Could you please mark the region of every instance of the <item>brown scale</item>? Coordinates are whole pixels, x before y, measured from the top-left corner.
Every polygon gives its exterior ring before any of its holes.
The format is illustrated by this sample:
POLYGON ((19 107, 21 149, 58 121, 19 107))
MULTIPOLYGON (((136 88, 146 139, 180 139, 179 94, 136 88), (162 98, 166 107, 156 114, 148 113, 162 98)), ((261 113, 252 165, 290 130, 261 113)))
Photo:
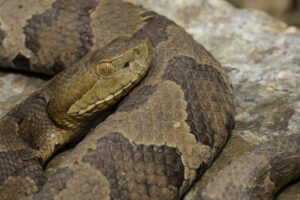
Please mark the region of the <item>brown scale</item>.
MULTIPOLYGON (((0 56, 0 60, 9 67, 16 67, 51 74, 59 71, 91 50, 99 49, 122 35, 147 36, 155 48, 150 71, 139 87, 128 96, 113 115, 100 125, 60 162, 52 168, 52 175, 35 198, 56 199, 105 199, 114 198, 146 199, 151 197, 159 199, 178 199, 187 191, 196 179, 211 163, 225 143, 231 132, 233 125, 234 107, 232 90, 228 79, 220 65, 202 46, 198 44, 183 29, 164 17, 119 0, 74 0, 70 1, 58 0, 41 1, 41 5, 34 3, 30 0, 24 1, 4 1, 8 6, 0 13, 1 19, 0 42, 4 52, 0 56), (13 26, 5 22, 6 16, 8 23, 14 22, 17 29, 9 30, 4 28, 13 26), (119 178, 123 173, 119 169, 128 169, 129 173, 126 177, 119 178), (154 187, 152 183, 161 184, 160 187, 154 187), (126 160, 133 160, 127 167, 126 160)), ((264 182, 272 186, 274 182, 284 183, 289 179, 299 176, 299 136, 292 136, 283 142, 266 144, 269 150, 263 151, 259 148, 251 154, 250 158, 256 157, 269 166, 269 173, 264 182), (282 157, 276 157, 275 151, 288 153, 282 157), (286 165, 282 164, 289 155, 293 155, 286 165), (284 170, 283 176, 279 174, 280 170, 284 170)), ((28 115, 32 119, 18 120, 7 117, 0 122, 5 129, 0 130, 13 135, 1 134, 0 139, 11 143, 1 143, 1 152, 7 151, 7 155, 18 156, 17 148, 24 149, 25 142, 31 134, 22 134, 24 130, 39 130, 38 125, 28 123, 33 119, 46 115, 41 112, 44 103, 48 104, 49 96, 45 95, 41 98, 37 98, 34 104, 28 106, 36 111, 28 115), (19 133, 17 125, 23 123, 25 127, 19 133), (13 138, 21 133, 23 137, 13 138), (15 153, 8 152, 11 147, 15 153)), ((43 175, 38 179, 32 174, 41 171, 32 164, 27 177, 15 177, 4 180, 8 186, 5 191, 0 185, 0 195, 6 194, 13 195, 18 192, 15 188, 20 185, 22 189, 29 187, 31 193, 38 191, 43 175)), ((230 199, 243 194, 239 192, 245 188, 247 194, 250 190, 246 182, 241 182, 226 184, 221 180, 211 186, 210 194, 215 195, 222 194, 230 199), (238 192, 235 197, 232 190, 238 192)), ((71 69, 66 76, 62 75, 61 80, 47 86, 49 94, 55 93, 65 79, 71 77, 76 71, 71 69)), ((250 171, 242 171, 249 167, 247 156, 241 168, 237 167, 228 174, 236 174, 236 180, 240 180, 250 171)), ((2 173, 19 166, 7 167, 2 164, 2 173)), ((270 191, 260 185, 255 188, 258 192, 270 191)), ((61 100, 68 99, 69 92, 61 100)), ((41 125, 45 125, 50 121, 46 120, 41 125)), ((35 141, 30 146, 35 149, 35 141)), ((256 173, 258 168, 254 165, 256 173)), ((225 181, 231 180, 225 177, 225 181)))
MULTIPOLYGON (((188 190, 199 174, 203 172, 211 163, 213 159, 223 146, 232 129, 234 111, 232 97, 232 92, 227 79, 219 64, 199 45, 179 27, 177 27, 173 22, 151 12, 141 16, 147 17, 145 26, 133 35, 138 36, 147 36, 155 46, 154 54, 149 72, 144 81, 130 94, 124 100, 117 109, 115 114, 109 117, 75 148, 74 156, 69 157, 58 165, 54 169, 70 165, 75 175, 80 172, 76 169, 84 169, 87 173, 92 169, 98 169, 99 180, 102 175, 105 188, 110 187, 110 192, 99 196, 99 199, 107 199, 111 197, 118 199, 179 199, 188 190), (157 148, 165 146, 173 150, 168 152, 162 151, 162 157, 169 155, 177 160, 177 164, 173 165, 173 170, 159 170, 161 181, 156 182, 169 183, 155 188, 150 183, 136 182, 136 180, 156 180, 155 176, 158 172, 153 171, 152 165, 148 167, 152 174, 144 177, 145 162, 128 162, 133 155, 128 152, 129 156, 123 159, 125 152, 118 150, 120 145, 128 143, 130 148, 136 147, 134 151, 144 159, 145 155, 144 148, 136 148, 140 146, 157 148), (122 169, 128 163, 130 169, 137 169, 137 171, 126 173, 122 176, 122 169), (156 31, 155 26, 159 27, 159 35, 156 31), (225 106, 221 109, 218 103, 225 106), (108 144, 114 144, 112 149, 108 144), (170 188, 173 184, 177 187, 170 188), (198 141, 195 135, 199 136, 198 141), (175 168, 178 172, 174 173, 175 168), (199 101, 202 97, 203 101, 199 101)), ((75 178, 69 181, 69 187, 59 192, 58 196, 71 193, 80 189, 80 185, 88 184, 87 180, 75 178)), ((161 163, 161 169, 168 169, 168 163, 161 163)))
POLYGON ((159 146, 135 145, 131 143, 119 133, 109 133, 105 136, 97 141, 97 149, 95 150, 89 149, 82 161, 88 163, 95 168, 101 171, 104 176, 110 181, 111 194, 110 195, 112 199, 140 199, 157 198, 162 196, 159 188, 166 188, 163 195, 174 198, 178 198, 178 189, 181 187, 183 179, 183 173, 182 175, 183 166, 181 162, 180 157, 176 152, 176 148, 171 148, 167 146, 159 146))
MULTIPOLYGON (((33 15, 31 19, 28 19, 25 28, 24 26, 25 42, 25 46, 38 56, 43 57, 50 63, 54 64, 52 73, 57 73, 63 70, 67 66, 85 55, 90 50, 93 45, 93 37, 89 14, 97 5, 97 0, 88 0, 84 1, 80 0, 72 0, 70 1, 58 0, 53 3, 51 8, 46 10, 44 13, 33 15), (46 46, 40 42, 52 41, 46 46), (52 40, 54 34, 57 40, 52 40), (67 52, 67 54, 63 54, 62 52, 67 52)), ((39 71, 43 71, 36 66, 34 68, 39 71)))
MULTIPOLYGON (((185 98, 187 102, 187 122, 191 129, 191 133, 195 135, 196 139, 207 145, 213 146, 214 140, 214 133, 219 130, 214 130, 211 124, 222 119, 216 120, 209 117, 207 113, 212 112, 210 113, 218 112, 222 109, 220 105, 226 104, 226 101, 216 98, 219 92, 224 95, 231 95, 228 86, 223 79, 220 73, 212 66, 198 64, 194 59, 184 56, 172 58, 168 63, 165 73, 162 78, 165 80, 170 80, 174 81, 181 86, 181 87, 185 92, 185 98), (218 83, 215 83, 216 79, 218 83)), ((230 110, 225 110, 225 112, 230 113, 230 110)), ((229 115, 229 119, 234 117, 229 115)), ((225 124, 227 122, 221 122, 225 124)))
MULTIPOLYGON (((88 51, 98 49, 122 35, 134 35, 134 37, 148 37, 154 47, 154 53, 149 73, 139 86, 119 105, 116 112, 108 118, 90 134, 70 153, 50 170, 49 180, 35 197, 47 198, 108 199, 112 196, 116 199, 179 199, 187 192, 199 174, 207 168, 224 144, 231 131, 233 123, 234 108, 232 91, 227 78, 221 67, 202 46, 198 44, 180 27, 170 20, 153 12, 149 12, 141 8, 119 0, 107 0, 87 1, 88 9, 84 7, 81 1, 71 1, 70 5, 65 6, 67 1, 57 0, 35 15, 40 17, 30 17, 26 22, 25 31, 26 45, 32 54, 24 56, 30 60, 30 64, 44 66, 32 70, 55 71, 88 51), (75 19, 68 27, 66 20, 75 19), (46 45, 51 38, 52 48, 46 45), (64 27, 61 32, 55 25, 64 27), (59 67, 49 70, 53 64, 59 67), (86 34, 81 28, 86 27, 86 34), (74 49, 83 45, 82 49, 74 49), (63 60, 69 56, 70 60, 63 60), (72 42, 67 41, 68 37, 72 42)), ((75 69, 71 69, 65 74, 57 76, 60 81, 55 81, 47 85, 47 94, 42 95, 46 102, 55 94, 63 88, 60 84, 65 80, 74 78, 74 86, 78 92, 74 97, 81 95, 80 84, 72 74, 79 73, 75 69)), ((52 113, 60 127, 64 125, 61 120, 66 118, 61 113, 67 109, 58 102, 67 102, 71 92, 60 93, 60 98, 47 105, 51 108, 55 108, 52 113)), ((67 122, 73 123, 73 120, 66 119, 67 122)), ((80 121, 75 117, 74 121, 80 121)))
POLYGON ((211 180, 203 191, 195 195, 197 200, 234 200, 241 199, 245 200, 260 199, 270 200, 275 198, 276 193, 286 184, 295 180, 300 176, 300 134, 293 134, 295 135, 283 136, 278 136, 268 142, 264 143, 245 153, 240 156, 228 166, 222 170, 211 180))
POLYGON ((19 129, 17 121, 13 118, 8 116, 0 120, 0 142, 1 140, 0 149, 0 173, 1 171, 0 180, 0 199, 16 199, 19 197, 25 197, 27 192, 37 192, 46 181, 46 177, 43 173, 42 168, 38 161, 34 159, 30 159, 33 153, 33 149, 29 148, 22 138, 18 133, 19 129), (12 177, 12 175, 17 175, 17 177, 12 177), (29 159, 23 159, 24 157, 29 159))
POLYGON ((73 174, 72 170, 66 167, 65 168, 61 168, 55 172, 49 180, 48 179, 47 186, 45 187, 43 187, 40 193, 34 196, 34 199, 37 200, 43 199, 44 200, 50 200, 54 198, 57 192, 65 188, 66 186, 67 181, 71 178, 73 174))
POLYGON ((11 199, 11 195, 16 195, 13 199, 23 198, 27 195, 29 196, 36 192, 41 188, 45 181, 45 176, 43 173, 42 167, 51 156, 59 149, 72 140, 76 139, 86 127, 95 117, 99 117, 125 95, 139 82, 146 73, 149 67, 151 55, 151 44, 147 38, 135 38, 123 37, 112 42, 104 48, 92 52, 71 67, 65 70, 51 80, 39 90, 18 105, 3 118, 0 121, 1 127, 6 127, 0 129, 0 181, 1 199, 11 199), (86 114, 80 112, 86 108, 78 107, 79 109, 69 113, 68 111, 79 102, 85 101, 85 97, 90 95, 99 98, 92 102, 85 102, 87 105, 87 110, 92 105, 94 109, 86 114), (20 192, 12 193, 9 191, 14 183, 18 184, 17 188, 20 192), (97 105, 98 100, 105 102, 97 105), (100 93, 108 90, 108 94, 100 93), (98 84, 96 91, 94 86, 98 84))

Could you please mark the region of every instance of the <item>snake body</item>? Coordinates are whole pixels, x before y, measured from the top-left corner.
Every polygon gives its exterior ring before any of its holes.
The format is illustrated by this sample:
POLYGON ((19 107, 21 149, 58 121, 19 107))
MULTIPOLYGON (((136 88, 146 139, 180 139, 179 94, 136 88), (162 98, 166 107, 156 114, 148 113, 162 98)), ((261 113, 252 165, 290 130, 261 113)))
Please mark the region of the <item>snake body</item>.
POLYGON ((207 186, 204 191, 198 193, 196 199, 205 200, 224 200, 237 199, 250 200, 259 199, 270 200, 275 198, 277 192, 288 183, 299 179, 300 175, 300 134, 293 134, 295 135, 283 136, 278 136, 273 140, 262 144, 247 152, 218 173, 207 186))
MULTIPOLYGON (((180 27, 170 20, 158 14, 119 0, 49 0, 37 3, 33 0, 19 1, 10 1, 0 0, 0 61, 2 66, 33 71, 40 73, 53 74, 63 71, 46 84, 41 91, 32 95, 18 106, 0 121, 1 132, 0 151, 0 158, 6 161, 15 173, 7 173, 8 167, 0 163, 0 199, 181 199, 207 167, 208 168, 223 147, 232 130, 234 122, 234 111, 233 92, 228 79, 221 66, 208 52, 180 27), (87 103, 90 95, 86 96, 78 89, 79 94, 68 92, 82 84, 86 91, 98 91, 89 86, 91 81, 89 77, 94 75, 95 71, 88 72, 85 79, 80 72, 77 80, 72 74, 78 74, 75 69, 86 71, 83 64, 71 64, 86 62, 92 53, 114 43, 124 36, 131 38, 148 38, 153 47, 152 56, 149 72, 145 78, 118 106, 115 112, 99 125, 66 156, 49 169, 50 173, 46 179, 40 163, 45 162, 56 149, 75 137, 73 129, 78 126, 83 129, 80 123, 76 115, 86 113, 97 105, 98 100, 87 103), (47 141, 49 131, 56 134, 58 138, 63 138, 58 146, 50 142, 47 147, 36 141, 47 141), (62 81, 71 79, 70 85, 61 85, 62 81), (39 151, 30 152, 28 146, 39 151), (75 102, 69 98, 78 95, 75 102), (47 120, 37 121, 40 116, 47 120), (29 127, 27 134, 21 133, 29 127), (23 158, 17 161, 14 156, 23 158)), ((110 67, 105 64, 105 73, 110 72, 110 67)), ((127 78, 119 77, 119 82, 127 78)), ((148 58, 142 57, 146 64, 148 58)))
POLYGON ((16 183, 23 184, 18 186, 22 192, 32 192, 44 184, 45 178, 40 164, 45 163, 53 153, 66 144, 77 137, 86 128, 87 124, 113 106, 116 102, 127 94, 141 79, 146 73, 149 67, 151 55, 151 45, 149 39, 135 38, 121 38, 114 41, 104 48, 88 54, 78 62, 61 73, 57 75, 43 87, 7 114, 1 121, 1 127, 9 127, 9 129, 1 129, 0 133, 1 137, 1 145, 2 161, 0 165, 1 173, 1 177, 3 185, 0 189, 4 199, 12 199, 17 198, 9 196, 17 194, 9 190, 4 191, 11 188, 8 185, 16 183), (19 181, 20 177, 25 178, 24 182, 19 181), (34 183, 26 179, 28 176, 34 183))

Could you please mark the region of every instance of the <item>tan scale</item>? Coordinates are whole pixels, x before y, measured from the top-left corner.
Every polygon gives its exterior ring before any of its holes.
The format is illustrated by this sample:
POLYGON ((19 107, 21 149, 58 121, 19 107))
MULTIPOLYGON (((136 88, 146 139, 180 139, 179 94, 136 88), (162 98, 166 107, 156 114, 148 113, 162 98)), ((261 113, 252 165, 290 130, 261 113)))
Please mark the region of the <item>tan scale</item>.
MULTIPOLYGON (((128 136, 131 145, 137 147, 136 142, 158 145, 167 143, 179 152, 183 163, 185 167, 184 176, 189 178, 181 188, 181 192, 193 182, 197 165, 205 162, 207 168, 224 144, 230 134, 234 109, 232 90, 229 85, 229 81, 219 63, 187 34, 183 29, 166 18, 119 0, 91 0, 82 2, 78 0, 66 1, 52 1, 20 0, 10 1, 0 0, 0 32, 1 38, 6 33, 3 42, 4 49, 0 49, 1 61, 13 68, 12 61, 19 52, 31 62, 30 70, 51 74, 56 73, 64 68, 72 67, 72 63, 88 53, 108 44, 116 38, 124 35, 147 36, 155 46, 151 73, 139 87, 149 86, 152 90, 143 101, 139 102, 139 96, 129 95, 128 101, 134 99, 133 106, 126 108, 121 105, 118 113, 110 117, 104 124, 99 126, 62 161, 61 165, 72 169, 74 174, 67 182, 67 187, 53 194, 55 199, 67 199, 80 197, 76 195, 68 196, 66 194, 76 194, 77 191, 86 192, 87 198, 93 199, 92 184, 98 184, 104 187, 102 194, 97 187, 95 194, 100 194, 102 199, 108 199, 115 188, 110 188, 109 176, 103 177, 95 162, 88 164, 81 161, 87 157, 88 153, 97 149, 98 138, 104 138, 111 133, 110 127, 113 123, 113 130, 119 130, 123 133, 114 133, 128 136), (196 73, 176 80, 183 81, 191 77, 197 79, 201 84, 189 86, 185 88, 174 80, 169 81, 162 80, 167 66, 173 58, 173 69, 181 65, 188 68, 190 59, 196 63, 191 71, 196 71, 198 65, 207 65, 212 71, 208 75, 215 72, 219 72, 209 80, 196 73), (196 102, 201 98, 205 119, 212 122, 210 127, 213 131, 208 139, 215 141, 208 145, 204 145, 206 132, 202 131, 197 144, 194 135, 189 131, 194 128, 185 121, 187 115, 194 112, 187 106, 196 102), (201 95, 192 100, 183 96, 189 96, 191 90, 200 91, 201 95), (30 36, 32 40, 25 43, 25 39, 30 36), (50 23, 40 23, 40 18, 50 23), (33 29, 26 32, 26 25, 33 29), (93 178, 79 178, 87 175, 93 178), (91 188, 88 184, 79 184, 92 182, 91 188), (30 51, 27 46, 33 47, 30 51), (34 18, 37 13, 39 17, 34 18)), ((111 96, 118 96, 121 90, 113 91, 106 90, 100 93, 88 90, 95 85, 93 80, 97 77, 96 73, 90 73, 86 76, 72 77, 76 70, 57 75, 56 80, 45 86, 47 92, 35 96, 21 106, 22 112, 14 112, 16 120, 2 119, 3 124, 7 122, 14 122, 13 131, 4 131, 15 135, 21 130, 23 138, 15 143, 22 148, 25 143, 19 142, 28 138, 26 131, 33 133, 34 143, 40 144, 48 140, 34 133, 46 132, 44 136, 51 137, 48 149, 59 141, 68 141, 73 135, 69 130, 75 130, 83 126, 80 115, 89 116, 92 110, 97 107, 101 109, 108 103, 112 102, 111 96), (52 114, 58 112, 53 118, 56 123, 41 114, 45 112, 45 107, 50 102, 48 108, 52 114), (22 124, 23 112, 37 120, 28 120, 22 124), (26 110, 36 100, 40 100, 41 108, 32 107, 26 110), (59 93, 59 102, 52 103, 55 92, 59 93), (76 83, 62 84, 65 80, 74 79, 76 83), (80 101, 84 94, 90 97, 84 101, 80 101), (74 106, 74 113, 68 113, 70 106, 74 106), (69 131, 65 134, 59 131, 61 127, 69 131), (87 88, 83 87, 80 83, 85 83, 87 88), (19 122, 22 126, 16 128, 19 122), (53 132, 57 133, 52 137, 53 132)), ((132 199, 150 199, 149 195, 153 198, 172 198, 172 185, 163 186, 168 183, 163 174, 157 177, 153 169, 154 163, 145 163, 135 162, 136 171, 127 172, 129 182, 122 182, 122 186, 129 188, 132 193, 123 195, 132 199), (153 183, 157 181, 158 185, 148 189, 143 184, 137 184, 133 180, 137 179, 141 182, 145 181, 145 176, 134 176, 139 172, 144 170, 148 172, 149 182, 153 183)), ((289 167, 283 168, 283 179, 289 179, 299 175, 299 136, 283 143, 283 148, 270 151, 271 155, 277 152, 286 152, 294 156, 287 162, 289 167), (295 151, 288 152, 293 147, 295 151)), ((286 183, 280 179, 272 185, 271 179, 275 180, 281 169, 271 166, 272 161, 286 161, 287 156, 280 155, 272 160, 263 159, 262 151, 247 158, 257 158, 266 164, 270 163, 264 182, 268 187, 259 191, 267 191, 279 183, 286 183)), ((10 181, 8 196, 20 191, 14 187, 22 185, 23 181, 29 178, 3 177, 10 181)), ((213 188, 209 193, 224 200, 219 191, 232 194, 226 190, 213 188)), ((120 82, 125 93, 131 88, 126 87, 128 79, 124 77, 120 82)), ((244 182, 245 177, 236 173, 237 179, 244 178, 237 186, 253 186, 244 182)), ((222 186, 228 187, 223 183, 231 183, 230 176, 226 176, 224 181, 218 182, 222 186)), ((1 151, 10 138, 2 137, 1 151)), ((10 154, 11 146, 4 150, 7 160, 10 154)), ((131 80, 141 73, 135 73, 127 76, 131 80)), ((45 192, 46 195, 50 194, 57 185, 45 192)), ((123 170, 123 166, 107 168, 123 170)), ((248 160, 241 163, 247 165, 239 173, 248 167, 248 160)), ((37 180, 32 179, 28 185, 35 184, 37 180)), ((136 64, 142 63, 138 59, 132 62, 136 64)), ((163 167, 159 166, 156 172, 161 172, 163 167)), ((270 143, 274 147, 282 143, 270 143)), ((121 171, 122 176, 126 175, 126 171, 121 171)), ((192 118, 199 124, 198 118, 192 118)), ((104 154, 105 161, 110 160, 104 154)), ((247 169, 243 174, 249 174, 247 169)), ((97 90, 102 87, 98 84, 97 90)), ((59 168, 60 164, 53 167, 59 168)))
POLYGON ((9 200, 10 199, 18 199, 29 200, 31 199, 29 195, 27 194, 34 193, 35 193, 39 191, 38 186, 37 186, 35 181, 28 177, 22 178, 24 177, 18 176, 13 176, 15 177, 10 177, 4 181, 4 183, 0 185, 0 198, 9 200))
MULTIPOLYGON (((75 194, 90 179, 80 178, 80 176, 85 176, 84 170, 90 177, 95 172, 95 178, 102 181, 100 185, 106 189, 101 198, 106 199, 112 195, 115 186, 111 185, 108 175, 98 169, 95 162, 82 162, 93 151, 99 151, 97 142, 114 131, 120 131, 114 135, 119 134, 127 140, 134 149, 142 145, 146 148, 160 149, 159 145, 166 145, 162 147, 170 150, 182 162, 184 175, 183 185, 179 188, 172 183, 176 178, 180 179, 181 175, 176 174, 170 179, 164 172, 166 166, 151 162, 139 162, 131 163, 133 171, 125 172, 127 162, 121 163, 115 162, 121 166, 106 167, 110 170, 123 170, 120 175, 128 177, 129 182, 120 179, 121 187, 129 188, 130 194, 123 194, 132 199, 148 199, 165 198, 176 199, 188 189, 196 177, 196 171, 202 162, 209 165, 226 140, 227 130, 217 127, 213 136, 216 142, 211 146, 203 144, 195 138, 190 126, 186 121, 189 110, 187 108, 190 102, 185 97, 191 88, 185 89, 174 81, 162 80, 168 63, 175 57, 184 56, 194 59, 196 63, 210 65, 221 74, 218 78, 225 80, 223 86, 227 87, 229 83, 219 64, 179 26, 167 19, 154 13, 119 0, 92 0, 86 2, 91 5, 84 7, 76 3, 62 6, 52 5, 51 9, 58 12, 57 16, 50 19, 52 23, 44 28, 40 27, 33 31, 37 42, 42 45, 35 55, 28 58, 42 64, 45 68, 45 74, 57 60, 59 64, 64 64, 67 72, 56 75, 56 80, 49 83, 45 86, 46 90, 40 94, 46 102, 48 111, 57 126, 67 131, 66 135, 57 132, 53 139, 51 131, 46 135, 50 137, 50 146, 71 139, 74 133, 85 126, 86 120, 97 109, 104 109, 107 104, 113 102, 115 97, 120 98, 122 94, 129 91, 146 69, 136 71, 137 67, 145 61, 139 58, 140 54, 133 48, 129 57, 132 61, 132 68, 135 72, 125 74, 117 83, 102 84, 98 79, 99 71, 103 71, 104 75, 99 76, 103 78, 112 71, 111 64, 116 68, 120 61, 112 62, 108 59, 103 59, 93 73, 89 73, 84 67, 79 66, 79 73, 74 66, 65 65, 73 61, 89 50, 93 51, 103 47, 123 35, 148 37, 154 47, 154 55, 151 64, 151 70, 146 78, 139 86, 140 88, 149 86, 149 90, 153 90, 144 95, 146 99, 141 99, 137 96, 131 106, 123 108, 127 101, 133 98, 136 93, 132 93, 112 116, 108 118, 81 142, 59 164, 55 165, 52 171, 54 173, 62 167, 72 168, 74 175, 67 182, 67 186, 55 195, 55 199, 68 198, 66 194, 75 194), (146 180, 157 185, 146 188, 146 184, 138 184, 146 180), (83 14, 70 13, 70 9, 75 12, 84 10, 83 14), (116 84, 108 90, 102 88, 116 84), (49 40, 54 40, 52 45, 47 45, 49 40), (146 171, 148 176, 144 175, 140 171, 146 171), (76 50, 79 45, 82 49, 76 50), (74 80, 69 83, 65 80, 74 80), (84 14, 85 18, 79 18, 84 14)), ((223 88, 218 88, 219 84, 212 81, 199 79, 201 84, 196 90, 206 96, 202 105, 208 106, 206 119, 210 120, 217 126, 226 126, 230 117, 225 113, 234 114, 231 90, 219 101, 225 106, 218 111, 214 109, 218 106, 208 103, 210 99, 227 90, 223 88), (222 120, 217 124, 218 119, 222 120)), ((31 28, 38 22, 38 19, 32 20, 31 28)), ((43 12, 43 17, 48 20, 47 12, 43 12)), ((61 2, 57 0, 56 3, 65 4, 65 0, 61 2)), ((109 160, 105 153, 103 159, 109 160)), ((164 157, 169 153, 164 151, 164 157)), ((50 195, 50 190, 44 193, 50 195)), ((120 54, 115 56, 120 59, 120 54)), ((140 151, 133 150, 136 154, 140 151)), ((184 63, 184 67, 190 67, 184 63)))
MULTIPOLYGON (((1 24, 0 28, 4 30, 7 34, 6 35, 7 37, 3 40, 3 44, 4 49, 0 48, 0 52, 1 56, 5 57, 5 60, 0 59, 2 66, 9 67, 13 67, 12 61, 19 52, 24 55, 28 57, 33 57, 33 53, 29 49, 24 46, 25 38, 24 31, 23 33, 23 28, 26 24, 26 20, 30 19, 34 14, 39 14, 44 12, 51 7, 52 3, 56 0, 39 1, 39 0, 15 1, 0 0, 0 20, 1 24), (19 9, 16 11, 13 9, 21 7, 24 9, 19 9), (6 8, 10 8, 9 10, 6 8)), ((32 61, 36 64, 36 59, 32 61)))
POLYGON ((137 110, 133 110, 132 112, 124 113, 123 112, 117 113, 103 122, 97 129, 98 135, 93 134, 77 147, 77 150, 81 152, 86 152, 82 147, 86 149, 91 147, 83 145, 89 143, 90 141, 94 141, 104 137, 107 132, 120 132, 128 139, 136 144, 155 145, 157 146, 166 144, 171 147, 177 147, 182 154, 182 160, 185 167, 185 179, 187 180, 182 187, 184 189, 192 184, 189 180, 193 180, 197 169, 201 162, 210 162, 206 161, 206 157, 210 157, 209 155, 211 150, 205 145, 196 142, 194 135, 190 134, 189 128, 185 121, 186 117, 185 109, 186 105, 183 96, 182 90, 174 82, 166 81, 159 85, 155 92, 148 101, 137 110), (171 105, 173 109, 169 110, 171 115, 167 121, 161 124, 161 117, 152 116, 152 114, 161 112, 161 113, 166 114, 164 108, 166 104, 171 105), (171 104, 162 100, 167 94, 168 98, 174 100, 171 104), (142 116, 148 112, 152 120, 144 120, 142 116), (123 122, 128 120, 129 126, 124 126, 123 122), (105 128, 109 126, 109 130, 105 128), (176 105, 176 111, 174 108, 176 105), (162 101, 164 105, 161 104, 162 101))
POLYGON ((68 181, 67 180, 65 188, 58 193, 55 197, 54 200, 64 199, 64 197, 68 196, 72 196, 74 200, 75 198, 76 200, 87 199, 98 199, 109 200, 109 192, 110 194, 109 187, 109 183, 106 178, 102 175, 100 171, 96 170, 90 166, 86 164, 82 163, 79 164, 81 165, 72 165, 66 166, 76 172, 72 178, 68 181), (81 185, 81 181, 86 183, 85 185, 81 185), (76 192, 81 191, 80 194, 76 192))

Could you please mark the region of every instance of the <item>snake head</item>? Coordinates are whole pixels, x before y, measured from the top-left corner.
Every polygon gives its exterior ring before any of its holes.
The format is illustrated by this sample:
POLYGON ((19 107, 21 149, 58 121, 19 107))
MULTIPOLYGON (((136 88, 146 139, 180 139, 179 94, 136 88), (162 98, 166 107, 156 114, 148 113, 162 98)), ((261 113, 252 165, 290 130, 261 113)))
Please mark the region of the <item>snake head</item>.
POLYGON ((74 129, 81 127, 88 123, 92 117, 110 108, 119 100, 127 94, 145 75, 149 69, 151 57, 151 44, 148 38, 131 38, 123 37, 115 40, 103 48, 90 53, 69 69, 67 69, 56 76, 51 82, 49 88, 51 88, 53 94, 50 99, 47 109, 49 114, 56 123, 63 127, 74 129))

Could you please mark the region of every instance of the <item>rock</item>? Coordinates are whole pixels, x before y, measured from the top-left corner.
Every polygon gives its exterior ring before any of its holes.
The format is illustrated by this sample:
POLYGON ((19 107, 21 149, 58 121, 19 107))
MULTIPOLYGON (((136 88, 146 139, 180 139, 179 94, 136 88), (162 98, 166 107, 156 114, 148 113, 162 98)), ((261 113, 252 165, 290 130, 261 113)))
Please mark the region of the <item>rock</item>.
POLYGON ((28 97, 31 93, 35 91, 45 83, 45 79, 39 78, 41 77, 34 76, 28 73, 19 72, 15 72, 11 70, 8 70, 0 69, 0 118, 4 115, 14 107, 20 102, 28 97))
MULTIPOLYGON (((232 139, 211 169, 204 174, 203 179, 195 186, 195 190, 201 189, 208 179, 226 165, 239 154, 256 144, 272 139, 275 135, 286 135, 300 132, 300 31, 261 12, 245 10, 239 10, 222 0, 191 0, 187 1, 179 0, 127 0, 138 4, 142 4, 146 7, 168 17, 186 29, 199 43, 203 44, 226 69, 234 87, 237 113, 236 124, 232 139)), ((0 117, 38 87, 43 80, 36 78, 1 72, 0 79, 0 117)), ((279 194, 278 200, 299 198, 300 192, 300 184, 296 183, 279 194)), ((192 197, 193 191, 186 198, 192 197)))

